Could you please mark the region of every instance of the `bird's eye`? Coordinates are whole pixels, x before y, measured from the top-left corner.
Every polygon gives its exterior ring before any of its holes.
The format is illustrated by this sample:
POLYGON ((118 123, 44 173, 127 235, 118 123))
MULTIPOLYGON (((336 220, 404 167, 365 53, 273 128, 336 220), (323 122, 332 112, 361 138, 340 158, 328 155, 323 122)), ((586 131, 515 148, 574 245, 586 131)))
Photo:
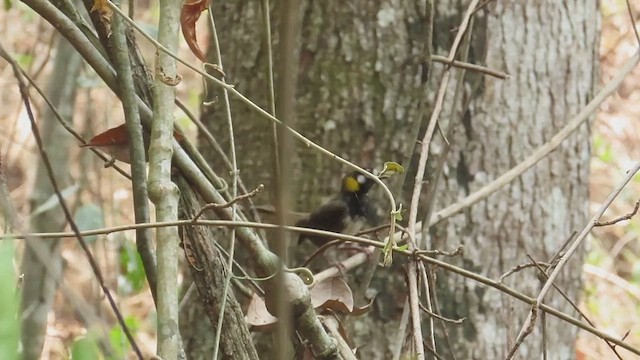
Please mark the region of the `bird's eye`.
POLYGON ((358 183, 363 184, 366 182, 366 177, 363 175, 358 175, 357 178, 358 183))

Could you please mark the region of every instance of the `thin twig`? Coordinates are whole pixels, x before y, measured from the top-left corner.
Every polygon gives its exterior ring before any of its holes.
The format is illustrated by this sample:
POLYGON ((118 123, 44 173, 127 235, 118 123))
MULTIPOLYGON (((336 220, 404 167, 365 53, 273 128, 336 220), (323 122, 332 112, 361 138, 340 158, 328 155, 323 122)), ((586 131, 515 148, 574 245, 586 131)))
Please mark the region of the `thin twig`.
POLYGON ((520 333, 516 339, 514 345, 510 349, 505 359, 508 360, 513 359, 517 352, 520 346, 523 342, 526 337, 533 332, 537 318, 539 310, 539 305, 536 300, 531 306, 531 310, 529 314, 529 321, 526 321, 522 328, 520 333))
POLYGON ((403 309, 398 328, 396 332, 395 342, 396 346, 394 348, 393 356, 393 360, 399 360, 401 357, 403 346, 406 336, 407 329, 409 322, 409 316, 408 297, 404 303, 403 309))
MULTIPOLYGON (((451 340, 448 329, 445 323, 441 321, 440 324, 442 332, 444 336, 445 342, 449 351, 449 355, 451 360, 457 360, 455 354, 452 341, 451 340)), ((431 265, 427 274, 428 280, 432 288, 437 288, 435 278, 436 278, 435 273, 431 265)), ((436 295, 432 299, 433 304, 437 314, 442 314, 441 307, 440 309, 438 298, 436 295)))
POLYGON ((551 264, 545 263, 531 263, 519 264, 515 266, 511 269, 502 275, 500 276, 499 281, 503 283, 505 279, 513 274, 521 271, 528 268, 539 266, 544 266, 545 268, 549 268, 551 264))
POLYGON ((627 11, 630 18, 631 24, 631 26, 634 32, 639 49, 640 49, 640 36, 636 27, 635 19, 634 18, 633 13, 629 0, 626 0, 627 11))
POLYGON ((488 68, 483 66, 456 60, 449 60, 447 57, 439 55, 432 55, 431 57, 432 61, 450 65, 451 66, 464 69, 478 72, 495 77, 501 79, 507 79, 511 76, 506 73, 488 68))
MULTIPOLYGON (((264 41, 267 52, 266 57, 267 63, 266 65, 268 94, 269 110, 272 116, 276 116, 275 91, 273 66, 273 49, 271 35, 270 7, 269 0, 261 0, 260 2, 262 17, 264 25, 264 41)), ((273 154, 272 154, 275 179, 280 179, 282 174, 281 169, 279 155, 279 146, 277 128, 276 124, 272 123, 271 131, 272 133, 272 138, 273 154)), ((275 190, 274 193, 278 193, 275 190)))
POLYGON ((197 221, 203 214, 206 210, 211 209, 220 209, 229 207, 235 204, 239 201, 256 196, 259 193, 264 189, 264 185, 260 184, 259 186, 250 192, 245 194, 239 195, 235 197, 230 201, 226 203, 222 204, 218 204, 214 203, 207 204, 201 208, 197 214, 193 217, 193 221, 197 221))
MULTIPOLYGON (((425 295, 427 305, 424 307, 420 301, 418 305, 429 315, 434 314, 432 300, 434 293, 435 289, 432 289, 431 284, 428 279, 426 272, 426 268, 422 262, 417 263, 419 273, 420 273, 425 291, 425 295)), ((428 339, 430 347, 434 349, 434 353, 437 349, 436 345, 435 334, 435 324, 434 320, 435 316, 430 316, 428 320, 429 320, 429 335, 428 339)))
POLYGON ((629 220, 634 216, 636 215, 640 207, 640 199, 636 201, 634 209, 629 213, 609 221, 601 222, 596 222, 595 227, 607 226, 612 225, 625 220, 629 220))
POLYGON ((416 255, 437 256, 442 256, 453 257, 461 255, 464 251, 464 247, 463 245, 459 245, 454 251, 450 252, 434 249, 436 250, 420 250, 415 252, 416 255))
POLYGON ((462 324, 463 322, 467 320, 467 316, 459 319, 452 319, 444 317, 434 312, 430 311, 421 303, 420 306, 421 310, 428 314, 428 315, 444 322, 445 322, 458 325, 462 324))

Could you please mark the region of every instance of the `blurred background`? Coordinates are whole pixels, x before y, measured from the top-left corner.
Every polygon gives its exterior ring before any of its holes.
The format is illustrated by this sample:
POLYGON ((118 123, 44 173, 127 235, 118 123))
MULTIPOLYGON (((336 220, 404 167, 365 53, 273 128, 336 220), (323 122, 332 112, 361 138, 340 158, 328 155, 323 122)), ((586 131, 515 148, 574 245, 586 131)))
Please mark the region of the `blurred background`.
MULTIPOLYGON (((640 347, 640 214, 630 220, 594 230, 589 241, 583 275, 585 282, 581 307, 601 330, 626 340, 635 347, 640 347)), ((44 359, 69 359, 69 350, 82 343, 77 340, 103 333, 105 327, 88 328, 77 320, 82 309, 92 309, 81 315, 106 324, 110 345, 118 354, 128 353, 128 345, 103 298, 85 258, 74 239, 63 240, 60 250, 65 265, 64 284, 57 293, 52 311, 48 313, 48 327, 44 345, 44 359), (71 300, 64 286, 83 296, 71 300), (85 302, 92 298, 99 306, 85 302)), ((631 165, 640 158, 640 69, 636 68, 615 94, 603 103, 592 127, 592 151, 590 192, 592 212, 596 210, 631 165)), ((116 172, 102 167, 103 163, 90 151, 77 147, 78 142, 67 139, 60 144, 69 147, 68 168, 62 169, 67 175, 63 192, 72 206, 77 223, 85 229, 134 223, 129 182, 116 172)), ((0 150, 12 200, 25 220, 39 215, 55 206, 55 202, 40 201, 43 205, 35 209, 30 205, 37 196, 32 189, 43 176, 36 172, 38 158, 29 123, 11 68, 3 60, 0 64, 0 150)), ((145 353, 155 352, 155 322, 153 304, 136 251, 133 232, 129 231, 88 239, 110 287, 117 295, 118 302, 145 353)), ((57 73, 53 59, 59 36, 51 26, 19 2, 14 2, 0 14, 0 40, 38 84, 51 93, 64 89, 47 89, 46 85, 57 73)), ((87 138, 123 122, 122 111, 118 101, 91 70, 79 63, 73 68, 72 50, 64 67, 76 75, 79 85, 73 125, 87 138)), ((624 0, 603 0, 601 4, 600 83, 606 83, 638 48, 624 0)), ((611 349, 590 334, 581 332, 575 348, 579 359, 613 359, 611 349)), ((198 112, 202 82, 194 73, 180 69, 184 80, 177 86, 178 95, 192 112, 198 112)), ((629 213, 640 198, 640 175, 637 175, 605 215, 607 220, 629 213)), ((155 3, 141 1, 136 10, 139 24, 155 24, 158 12, 155 3)), ((186 136, 195 140, 196 129, 183 113, 176 111, 176 120, 186 131, 186 136)), ((37 115, 50 116, 43 101, 33 102, 37 115)), ((183 41, 179 55, 187 60, 194 58, 183 41)), ((147 58, 153 57, 153 51, 144 40, 140 43, 147 58)), ((20 263, 15 259, 13 265, 19 274, 20 263)), ((640 12, 637 2, 634 14, 640 12)), ((32 89, 33 98, 39 98, 32 89)))

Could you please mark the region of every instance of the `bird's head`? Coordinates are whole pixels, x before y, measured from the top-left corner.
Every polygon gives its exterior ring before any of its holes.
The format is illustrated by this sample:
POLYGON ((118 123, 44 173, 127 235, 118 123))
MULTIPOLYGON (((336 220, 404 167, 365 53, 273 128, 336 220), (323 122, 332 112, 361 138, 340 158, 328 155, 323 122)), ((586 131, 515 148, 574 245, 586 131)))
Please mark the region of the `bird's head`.
POLYGON ((344 177, 342 183, 342 193, 362 195, 368 192, 375 182, 358 171, 355 171, 350 174, 344 177))

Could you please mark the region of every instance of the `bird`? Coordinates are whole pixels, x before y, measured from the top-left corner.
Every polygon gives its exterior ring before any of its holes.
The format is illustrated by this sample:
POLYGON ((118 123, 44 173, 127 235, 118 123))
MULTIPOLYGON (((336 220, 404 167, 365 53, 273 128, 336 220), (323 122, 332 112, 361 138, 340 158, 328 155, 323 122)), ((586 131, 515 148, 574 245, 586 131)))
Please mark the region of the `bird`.
MULTIPOLYGON (((355 234, 366 226, 372 224, 375 214, 368 195, 369 191, 376 182, 358 171, 354 171, 343 178, 340 192, 328 201, 312 212, 306 217, 296 223, 296 226, 351 235, 355 234)), ((307 239, 314 243, 317 246, 321 246, 333 238, 329 236, 324 236, 307 233, 301 233, 298 239, 298 244, 307 239)))

